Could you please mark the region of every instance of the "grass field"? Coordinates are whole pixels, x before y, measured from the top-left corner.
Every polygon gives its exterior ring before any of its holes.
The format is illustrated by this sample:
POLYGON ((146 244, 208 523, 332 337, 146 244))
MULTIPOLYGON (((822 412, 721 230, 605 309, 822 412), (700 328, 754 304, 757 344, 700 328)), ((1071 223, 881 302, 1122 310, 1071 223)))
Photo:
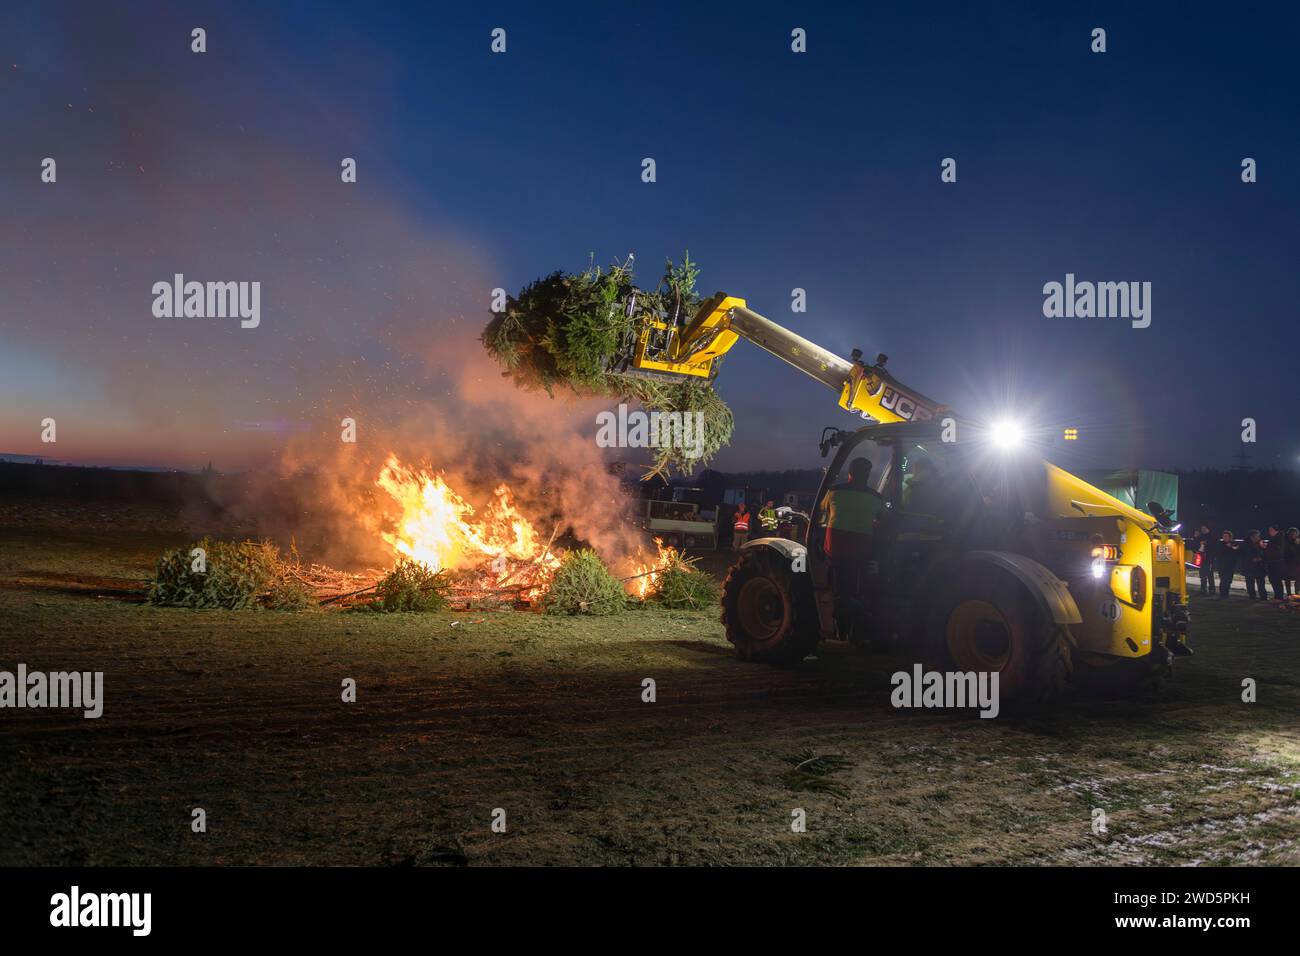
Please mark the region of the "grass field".
POLYGON ((152 608, 129 600, 162 549, 185 541, 176 534, 99 529, 0 528, 0 669, 105 671, 104 717, 88 721, 75 711, 0 710, 0 864, 1123 864, 1300 863, 1300 614, 1238 600, 1193 606, 1194 656, 1156 698, 1111 704, 1072 696, 1050 713, 1018 719, 893 710, 888 675, 910 662, 830 646, 797 670, 785 671, 735 661, 713 613, 634 612, 603 620, 552 619, 529 613, 199 612, 152 608), (341 702, 341 681, 357 680, 358 702, 341 702), (207 833, 190 831, 195 806, 207 811, 207 833), (1241 683, 1257 680, 1258 703, 1241 702, 1241 683), (489 829, 494 807, 506 810, 507 832, 489 829), (1092 833, 1093 808, 1105 810, 1108 833, 1092 833), (657 682, 657 702, 642 703, 642 679, 657 682), (807 833, 790 831, 795 808, 807 813, 807 833))

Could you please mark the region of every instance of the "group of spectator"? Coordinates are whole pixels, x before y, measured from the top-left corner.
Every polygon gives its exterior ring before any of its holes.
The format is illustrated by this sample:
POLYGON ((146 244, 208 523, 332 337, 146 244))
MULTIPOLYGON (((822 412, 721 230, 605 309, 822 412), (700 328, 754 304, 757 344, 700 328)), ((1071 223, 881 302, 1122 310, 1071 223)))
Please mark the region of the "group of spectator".
POLYGON ((1236 540, 1231 530, 1223 530, 1216 539, 1207 525, 1202 525, 1193 539, 1198 556, 1202 595, 1214 595, 1217 575, 1219 598, 1228 598, 1234 575, 1239 574, 1244 578, 1248 598, 1252 600, 1267 600, 1266 583, 1272 588, 1273 599, 1282 601, 1297 593, 1296 583, 1300 573, 1300 530, 1292 526, 1283 531, 1276 525, 1269 526, 1266 536, 1252 529, 1243 540, 1236 540))
MULTIPOLYGON (((735 552, 741 550, 749 538, 751 527, 755 522, 754 516, 748 509, 746 503, 742 501, 733 517, 732 530, 732 547, 735 552)), ((779 533, 778 512, 773 500, 768 500, 758 513, 757 526, 766 535, 774 535, 779 533)))

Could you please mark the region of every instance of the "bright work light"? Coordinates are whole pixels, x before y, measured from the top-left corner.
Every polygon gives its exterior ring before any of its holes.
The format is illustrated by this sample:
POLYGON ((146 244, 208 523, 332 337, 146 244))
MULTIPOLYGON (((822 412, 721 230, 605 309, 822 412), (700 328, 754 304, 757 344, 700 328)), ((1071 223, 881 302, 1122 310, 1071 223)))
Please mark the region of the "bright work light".
POLYGON ((1011 420, 1003 419, 993 423, 990 429, 990 436, 994 445, 1001 449, 1009 450, 1019 446, 1023 440, 1023 432, 1019 424, 1011 420))

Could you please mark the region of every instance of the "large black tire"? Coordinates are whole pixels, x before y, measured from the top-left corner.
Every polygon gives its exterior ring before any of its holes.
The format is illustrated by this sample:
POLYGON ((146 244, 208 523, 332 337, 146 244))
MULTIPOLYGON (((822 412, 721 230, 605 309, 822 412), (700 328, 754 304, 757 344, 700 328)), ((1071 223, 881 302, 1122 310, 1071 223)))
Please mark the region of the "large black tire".
POLYGON ((966 565, 955 569, 951 578, 939 586, 938 598, 931 606, 924 625, 923 641, 927 667, 940 671, 999 673, 999 699, 1007 707, 1030 708, 1047 704, 1062 693, 1071 675, 1073 640, 1067 628, 1056 624, 1042 609, 1025 587, 1009 573, 990 566, 966 565))
POLYGON ((793 572, 789 560, 773 549, 762 546, 744 549, 724 581, 722 593, 722 621, 729 641, 733 644, 740 659, 789 666, 794 666, 815 650, 820 637, 815 604, 809 574, 793 572))
POLYGON ((1173 654, 1161 643, 1145 656, 1131 659, 1115 658, 1084 654, 1075 656, 1074 683, 1085 693, 1107 699, 1121 699, 1155 695, 1172 671, 1173 654))

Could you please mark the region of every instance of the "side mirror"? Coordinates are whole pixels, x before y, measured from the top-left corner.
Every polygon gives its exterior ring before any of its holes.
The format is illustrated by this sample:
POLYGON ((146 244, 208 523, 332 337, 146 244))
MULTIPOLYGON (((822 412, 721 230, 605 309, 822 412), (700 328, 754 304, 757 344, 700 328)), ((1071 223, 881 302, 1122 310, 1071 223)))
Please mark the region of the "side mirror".
POLYGON ((820 453, 822 458, 826 458, 828 456, 830 449, 842 443, 844 434, 841 430, 832 426, 828 426, 824 428, 819 444, 820 453))
POLYGON ((1147 511, 1155 518, 1157 523, 1161 528, 1166 530, 1171 529, 1173 523, 1174 511, 1165 509, 1159 502, 1153 501, 1147 502, 1147 511))

